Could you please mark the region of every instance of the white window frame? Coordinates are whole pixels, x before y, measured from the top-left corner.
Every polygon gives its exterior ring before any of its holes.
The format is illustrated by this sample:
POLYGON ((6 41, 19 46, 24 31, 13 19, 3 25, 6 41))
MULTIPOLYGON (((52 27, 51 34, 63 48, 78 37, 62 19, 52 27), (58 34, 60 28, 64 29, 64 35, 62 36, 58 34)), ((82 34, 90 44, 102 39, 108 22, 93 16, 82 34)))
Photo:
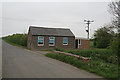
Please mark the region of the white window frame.
POLYGON ((44 46, 44 37, 42 36, 38 36, 38 40, 42 40, 43 40, 43 44, 38 44, 38 41, 37 42, 38 46, 44 46), (39 37, 43 37, 43 39, 39 39, 39 37))
POLYGON ((78 39, 78 49, 81 44, 81 39, 78 39), (79 43, 80 40, 80 45, 79 43))
POLYGON ((64 38, 67 38, 67 44, 64 44, 62 40, 63 45, 68 45, 68 38, 66 37, 63 37, 63 39, 64 41, 64 38))
POLYGON ((50 40, 51 36, 50 38, 49 36, 49 41, 52 40, 54 40, 54 44, 53 45, 49 44, 49 46, 55 46, 55 42, 55 37, 53 37, 51 38, 54 38, 54 39, 51 39, 50 40))

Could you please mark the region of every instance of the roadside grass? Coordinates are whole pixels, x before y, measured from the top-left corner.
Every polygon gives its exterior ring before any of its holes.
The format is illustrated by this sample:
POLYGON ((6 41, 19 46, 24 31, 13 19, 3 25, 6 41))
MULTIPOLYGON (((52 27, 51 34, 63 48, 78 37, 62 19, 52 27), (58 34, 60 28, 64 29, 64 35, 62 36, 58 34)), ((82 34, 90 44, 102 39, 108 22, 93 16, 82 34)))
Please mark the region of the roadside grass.
POLYGON ((40 50, 43 51, 54 51, 52 50, 40 50))
POLYGON ((89 64, 87 64, 83 62, 82 61, 70 56, 67 56, 62 54, 52 53, 47 53, 49 54, 45 54, 45 56, 56 59, 61 61, 72 65, 78 68, 83 69, 96 74, 105 77, 103 78, 108 78, 112 80, 113 79, 118 79, 118 65, 117 65, 110 63, 104 62, 104 60, 94 60, 92 59, 89 64))

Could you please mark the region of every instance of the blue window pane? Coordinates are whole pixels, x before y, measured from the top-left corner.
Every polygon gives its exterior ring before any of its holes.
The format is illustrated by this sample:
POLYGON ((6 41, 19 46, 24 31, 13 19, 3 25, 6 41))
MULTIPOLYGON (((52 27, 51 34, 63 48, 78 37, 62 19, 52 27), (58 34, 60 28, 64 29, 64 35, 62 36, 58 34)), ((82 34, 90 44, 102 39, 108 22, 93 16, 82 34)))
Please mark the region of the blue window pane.
POLYGON ((67 43, 66 39, 65 41, 64 39, 64 43, 67 43))
POLYGON ((44 37, 38 37, 38 44, 43 44, 44 40, 44 37))
POLYGON ((68 43, 67 38, 63 38, 63 44, 67 44, 68 43))
POLYGON ((54 40, 49 40, 49 43, 54 43, 54 40))
POLYGON ((53 45, 54 43, 54 37, 49 37, 49 44, 53 45))
POLYGON ((38 42, 43 42, 43 40, 38 40, 38 42))
POLYGON ((43 37, 39 37, 39 39, 43 39, 43 37))
POLYGON ((54 39, 54 37, 50 37, 50 39, 54 39))
POLYGON ((38 40, 38 44, 43 44, 43 40, 38 40))

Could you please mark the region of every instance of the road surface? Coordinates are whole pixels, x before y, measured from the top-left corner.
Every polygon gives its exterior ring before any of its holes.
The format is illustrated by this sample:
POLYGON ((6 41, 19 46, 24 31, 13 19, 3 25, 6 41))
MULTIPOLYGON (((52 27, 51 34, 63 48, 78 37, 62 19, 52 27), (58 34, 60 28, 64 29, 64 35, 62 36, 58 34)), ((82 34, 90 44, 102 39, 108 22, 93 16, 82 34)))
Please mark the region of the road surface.
MULTIPOLYGON (((57 60, 56 60, 46 57, 42 54, 38 53, 36 53, 36 52, 21 48, 17 47, 11 45, 6 43, 7 42, 2 41, 2 50, 3 60, 2 77, 5 78, 101 78, 101 77, 96 75, 83 70, 77 68, 71 65, 61 62, 57 60)), ((42 51, 40 52, 42 53, 42 51)))
POLYGON ((2 40, 0 38, 0 80, 2 76, 2 40))

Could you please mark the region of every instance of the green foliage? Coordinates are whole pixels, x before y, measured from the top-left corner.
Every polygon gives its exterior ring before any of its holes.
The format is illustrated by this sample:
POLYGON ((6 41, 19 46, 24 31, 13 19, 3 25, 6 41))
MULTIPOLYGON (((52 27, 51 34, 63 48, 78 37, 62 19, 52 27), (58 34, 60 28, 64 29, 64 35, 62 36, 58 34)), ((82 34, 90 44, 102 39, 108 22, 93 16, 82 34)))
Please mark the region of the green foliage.
POLYGON ((120 51, 120 32, 117 37, 112 40, 114 41, 111 41, 111 43, 110 47, 113 51, 114 52, 118 54, 120 51))
POLYGON ((12 34, 14 35, 10 35, 2 38, 4 40, 10 43, 12 43, 23 46, 27 46, 27 34, 12 34))
POLYGON ((86 64, 79 60, 73 57, 64 55, 63 54, 51 53, 47 53, 49 54, 44 54, 48 57, 49 57, 59 60, 63 62, 68 63, 72 65, 78 67, 76 68, 81 68, 89 71, 93 73, 95 73, 102 76, 106 78, 117 78, 118 76, 118 66, 114 64, 105 62, 102 60, 96 60, 92 59, 89 64, 86 64))
POLYGON ((73 57, 60 54, 54 53, 47 53, 49 54, 44 54, 48 57, 49 57, 59 60, 63 62, 68 63, 75 66, 79 68, 82 67, 84 68, 83 64, 82 66, 83 62, 73 57))
MULTIPOLYGON (((79 55, 85 57, 90 57, 91 61, 90 60, 90 65, 89 63, 85 69, 91 72, 96 73, 105 77, 106 78, 116 78, 118 77, 117 73, 118 75, 118 60, 119 62, 118 57, 118 56, 115 52, 114 53, 112 49, 97 49, 83 50, 65 50, 57 48, 56 50, 67 52, 72 54, 79 55)), ((84 63, 83 66, 86 66, 84 63)), ((80 68, 82 68, 81 66, 80 68)))
POLYGON ((120 66, 120 33, 116 35, 118 36, 112 40, 114 41, 111 41, 111 44, 109 48, 111 49, 113 53, 118 55, 119 57, 118 56, 119 60, 118 59, 119 63, 120 66))
POLYGON ((55 47, 55 50, 65 52, 65 50, 57 47, 55 47))
POLYGON ((113 51, 109 49, 97 49, 83 50, 65 50, 57 48, 56 50, 64 52, 67 52, 72 54, 79 55, 85 57, 89 57, 94 60, 99 60, 100 59, 106 61, 104 62, 114 63, 112 64, 117 64, 118 62, 118 55, 114 53, 113 55, 113 51))
POLYGON ((90 41, 90 47, 91 49, 95 48, 94 43, 93 41, 90 41))
POLYGON ((109 28, 105 27, 101 28, 99 28, 94 34, 94 46, 96 46, 98 48, 107 48, 109 46, 110 42, 112 39, 114 35, 114 32, 111 32, 109 28))

